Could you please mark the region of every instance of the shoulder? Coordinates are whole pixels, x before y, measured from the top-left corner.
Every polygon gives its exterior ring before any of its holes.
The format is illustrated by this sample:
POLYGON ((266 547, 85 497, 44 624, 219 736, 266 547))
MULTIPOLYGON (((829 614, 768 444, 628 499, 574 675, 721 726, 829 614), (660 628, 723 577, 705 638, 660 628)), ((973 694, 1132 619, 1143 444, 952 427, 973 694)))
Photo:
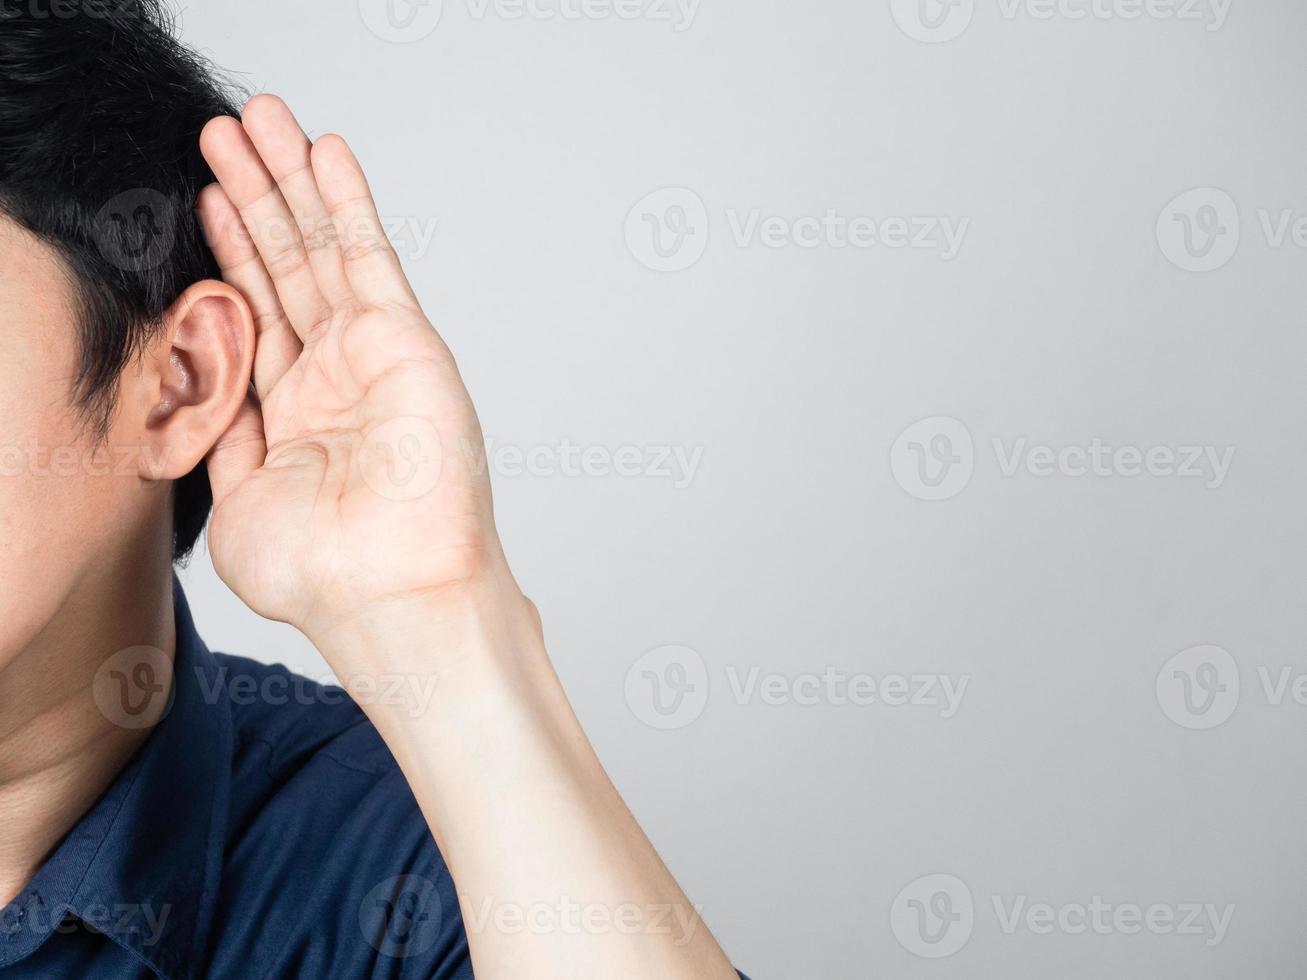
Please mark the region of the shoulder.
POLYGON ((378 822, 373 825, 405 833, 389 841, 391 850, 408 840, 414 847, 425 847, 431 837, 416 803, 395 760, 363 711, 338 687, 321 684, 276 665, 268 665, 247 658, 217 654, 214 695, 230 713, 232 724, 232 752, 230 808, 233 823, 241 827, 275 822, 281 830, 313 837, 317 828, 339 841, 359 818, 378 822))
POLYGON ((262 960, 251 976, 274 976, 293 959, 300 976, 310 963, 324 968, 312 975, 335 975, 342 956, 351 962, 351 976, 404 975, 422 962, 451 964, 465 957, 465 943, 452 880, 402 772, 369 720, 340 688, 314 682, 282 667, 226 655, 216 655, 215 697, 231 712, 233 742, 222 903, 240 930, 216 929, 213 938, 224 958, 236 952, 236 963, 262 960), (417 926, 393 932, 393 918, 413 912, 417 926))
POLYGON ((266 664, 243 657, 215 653, 217 694, 230 710, 238 758, 260 757, 270 775, 292 775, 299 767, 325 761, 366 776, 385 777, 397 771, 393 758, 362 711, 339 686, 325 685, 292 672, 280 664, 266 664))

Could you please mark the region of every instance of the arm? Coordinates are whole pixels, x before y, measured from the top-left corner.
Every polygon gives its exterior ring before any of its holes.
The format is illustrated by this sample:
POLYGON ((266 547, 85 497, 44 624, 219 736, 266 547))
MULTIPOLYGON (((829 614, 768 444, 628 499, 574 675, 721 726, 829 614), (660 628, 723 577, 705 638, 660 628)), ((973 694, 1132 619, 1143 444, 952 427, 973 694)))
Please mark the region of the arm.
POLYGON ((343 140, 329 136, 312 145, 281 101, 264 95, 250 102, 242 121, 215 119, 202 136, 202 148, 220 182, 201 196, 200 213, 225 278, 248 299, 258 332, 252 395, 208 460, 215 504, 209 539, 216 569, 233 590, 261 615, 296 625, 316 644, 341 679, 380 676, 435 679, 436 696, 425 711, 376 702, 366 709, 408 779, 456 883, 477 977, 595 978, 731 980, 735 972, 623 803, 587 741, 550 664, 535 609, 518 591, 498 542, 477 418, 449 351, 423 314, 381 227, 365 178, 343 140))

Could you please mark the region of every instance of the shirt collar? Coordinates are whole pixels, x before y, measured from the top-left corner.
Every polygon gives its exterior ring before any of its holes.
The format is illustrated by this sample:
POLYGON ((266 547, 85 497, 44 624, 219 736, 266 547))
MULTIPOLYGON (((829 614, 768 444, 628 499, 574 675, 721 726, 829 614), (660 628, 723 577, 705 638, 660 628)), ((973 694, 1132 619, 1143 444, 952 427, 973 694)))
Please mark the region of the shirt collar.
POLYGON ((168 712, 102 797, 62 841, 23 894, 0 913, 0 968, 28 956, 48 940, 67 912, 97 929, 164 978, 188 980, 194 976, 192 964, 205 948, 221 875, 233 748, 231 717, 225 701, 215 695, 222 688, 215 660, 198 635, 179 581, 173 580, 176 638, 174 697, 168 712))

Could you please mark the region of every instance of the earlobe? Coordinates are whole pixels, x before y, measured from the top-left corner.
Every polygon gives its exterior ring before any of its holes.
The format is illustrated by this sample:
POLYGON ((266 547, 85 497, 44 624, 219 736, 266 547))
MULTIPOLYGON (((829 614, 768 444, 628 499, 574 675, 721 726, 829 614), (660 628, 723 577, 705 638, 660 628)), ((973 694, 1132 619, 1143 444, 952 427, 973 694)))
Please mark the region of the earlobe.
POLYGON ((151 461, 150 472, 140 474, 148 480, 176 480, 193 470, 231 425, 249 390, 256 336, 251 312, 242 294, 223 282, 207 280, 190 287, 166 314, 164 328, 153 350, 146 353, 147 368, 151 375, 143 436, 151 451, 141 456, 151 461))

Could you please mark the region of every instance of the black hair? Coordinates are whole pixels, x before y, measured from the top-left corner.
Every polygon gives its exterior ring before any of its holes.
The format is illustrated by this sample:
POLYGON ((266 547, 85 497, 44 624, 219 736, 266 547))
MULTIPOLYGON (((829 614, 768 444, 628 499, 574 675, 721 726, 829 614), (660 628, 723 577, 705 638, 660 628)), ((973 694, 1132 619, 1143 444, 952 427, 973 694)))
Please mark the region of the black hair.
MULTIPOLYGON (((192 283, 221 276, 194 211, 198 193, 215 178, 199 151, 199 132, 213 116, 237 114, 234 88, 177 39, 173 14, 161 0, 0 0, 0 212, 50 245, 65 265, 78 307, 80 360, 71 398, 80 416, 101 440, 106 434, 116 406, 119 375, 160 329, 165 313, 192 283)), ((174 561, 186 558, 203 530, 213 503, 204 463, 174 484, 174 561)))

